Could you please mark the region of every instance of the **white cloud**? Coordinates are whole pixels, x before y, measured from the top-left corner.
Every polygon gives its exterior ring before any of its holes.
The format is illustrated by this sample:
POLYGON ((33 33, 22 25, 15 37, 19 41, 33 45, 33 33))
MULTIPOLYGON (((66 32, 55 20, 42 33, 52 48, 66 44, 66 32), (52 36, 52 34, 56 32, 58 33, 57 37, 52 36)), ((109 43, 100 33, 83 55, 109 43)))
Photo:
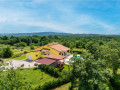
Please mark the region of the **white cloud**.
MULTIPOLYGON (((110 23, 100 20, 102 19, 96 18, 88 14, 84 14, 83 12, 78 12, 80 13, 73 12, 76 10, 74 10, 72 5, 60 4, 55 2, 51 8, 55 8, 55 11, 50 10, 52 11, 43 10, 48 12, 44 14, 44 12, 38 13, 39 11, 43 9, 44 8, 39 8, 35 7, 35 8, 30 11, 32 12, 27 12, 28 8, 29 9, 28 7, 26 11, 26 9, 24 6, 23 9, 21 9, 13 10, 13 8, 9 9, 9 8, 6 9, 5 7, 3 8, 0 7, 0 12, 2 12, 2 14, 0 14, 0 23, 2 23, 6 24, 6 23, 10 25, 18 26, 18 30, 20 25, 24 26, 28 26, 28 27, 32 26, 45 28, 50 29, 51 29, 62 32, 77 33, 117 33, 113 31, 117 29, 115 25, 108 24, 110 23), (36 15, 33 13, 39 14, 38 16, 34 16, 36 15), (36 12, 31 11, 34 10, 37 9, 36 12), (50 13, 53 12, 52 14, 50 13)), ((30 2, 32 3, 36 3, 47 2, 46 0, 34 0, 30 2)), ((26 6, 31 8, 30 6, 29 4, 26 6)), ((52 0, 48 0, 49 1, 53 1, 52 0)), ((48 6, 47 8, 49 8, 48 6)))

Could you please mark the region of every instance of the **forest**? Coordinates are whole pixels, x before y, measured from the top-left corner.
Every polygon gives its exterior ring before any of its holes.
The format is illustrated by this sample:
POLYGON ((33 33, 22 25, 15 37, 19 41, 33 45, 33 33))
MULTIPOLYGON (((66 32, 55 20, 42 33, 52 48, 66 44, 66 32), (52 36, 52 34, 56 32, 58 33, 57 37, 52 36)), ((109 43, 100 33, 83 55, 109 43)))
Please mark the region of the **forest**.
MULTIPOLYGON (((24 51, 25 46, 26 47, 30 47, 31 51, 32 50, 36 47, 45 45, 54 41, 59 43, 70 48, 70 50, 73 55, 79 54, 84 58, 82 59, 77 59, 73 64, 72 62, 71 66, 73 69, 69 72, 71 76, 69 78, 68 82, 71 82, 71 84, 69 88, 71 90, 75 89, 82 90, 120 90, 120 36, 101 35, 99 36, 78 36, 80 35, 74 36, 70 35, 66 36, 58 35, 40 36, 35 35, 31 36, 1 36, 0 39, 0 45, 5 45, 8 47, 6 48, 0 48, 0 57, 1 59, 5 58, 9 58, 13 56, 15 52, 12 51, 11 50, 15 48, 18 48, 24 51), (12 52, 8 52, 6 51, 10 51, 12 52)), ((38 90, 43 89, 39 87, 35 89, 38 90)), ((25 53, 28 51, 24 52, 25 53)))

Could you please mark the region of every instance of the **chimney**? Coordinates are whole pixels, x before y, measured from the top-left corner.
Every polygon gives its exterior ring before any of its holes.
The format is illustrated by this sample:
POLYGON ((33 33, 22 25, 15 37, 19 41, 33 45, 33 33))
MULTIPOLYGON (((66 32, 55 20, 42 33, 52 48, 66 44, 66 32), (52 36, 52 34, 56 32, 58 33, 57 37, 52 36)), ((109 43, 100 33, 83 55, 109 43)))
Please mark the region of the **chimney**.
POLYGON ((54 44, 52 45, 55 45, 55 41, 51 42, 54 44))

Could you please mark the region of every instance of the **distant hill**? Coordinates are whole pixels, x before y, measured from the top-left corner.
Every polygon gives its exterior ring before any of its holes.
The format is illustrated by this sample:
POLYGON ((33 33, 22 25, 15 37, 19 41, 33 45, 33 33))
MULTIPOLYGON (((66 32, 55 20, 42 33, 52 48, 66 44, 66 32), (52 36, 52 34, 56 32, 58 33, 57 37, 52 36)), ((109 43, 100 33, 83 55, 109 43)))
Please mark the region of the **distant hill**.
MULTIPOLYGON (((34 35, 41 36, 56 35, 60 35, 64 36, 68 35, 73 36, 105 36, 102 34, 78 34, 66 33, 52 32, 36 32, 34 33, 12 33, 0 34, 0 36, 30 36, 34 35)), ((119 36, 117 35, 104 35, 107 36, 119 36)))
POLYGON ((55 35, 72 35, 72 33, 63 33, 51 32, 38 32, 34 33, 12 33, 0 34, 0 36, 30 36, 35 35, 42 36, 55 35))

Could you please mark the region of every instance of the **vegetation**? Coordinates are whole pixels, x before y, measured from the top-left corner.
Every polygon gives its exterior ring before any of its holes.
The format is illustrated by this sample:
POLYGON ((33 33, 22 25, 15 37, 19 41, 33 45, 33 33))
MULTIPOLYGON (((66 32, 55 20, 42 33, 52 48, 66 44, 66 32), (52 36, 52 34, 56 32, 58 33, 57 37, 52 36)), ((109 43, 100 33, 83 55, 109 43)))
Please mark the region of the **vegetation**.
POLYGON ((3 57, 6 58, 12 57, 13 53, 9 47, 5 48, 3 50, 3 57))
POLYGON ((21 77, 21 75, 12 68, 10 70, 9 69, 6 75, 7 76, 4 76, 0 77, 0 90, 15 90, 13 89, 17 90, 26 89, 30 89, 31 87, 28 82, 22 82, 24 81, 21 81, 25 79, 21 77))
MULTIPOLYGON (((27 51, 28 52, 32 50, 36 47, 44 45, 53 42, 51 41, 55 41, 68 47, 71 49, 71 53, 74 54, 80 54, 83 59, 84 60, 75 60, 74 64, 73 62, 73 67, 69 69, 67 65, 64 66, 64 69, 62 73, 63 75, 63 72, 67 73, 69 72, 70 73, 72 69, 73 70, 72 73, 74 73, 73 78, 71 82, 73 88, 75 87, 80 89, 84 89, 88 88, 92 90, 95 88, 96 89, 102 89, 101 87, 102 85, 103 89, 107 87, 111 88, 116 89, 116 87, 120 86, 120 82, 119 84, 120 78, 120 73, 118 73, 120 69, 120 36, 101 36, 103 35, 95 36, 97 35, 89 36, 78 36, 80 35, 73 36, 75 35, 61 36, 52 35, 46 36, 38 36, 34 35, 32 36, 23 36, 19 37, 11 36, 1 36, 0 39, 0 58, 8 58, 13 57, 11 58, 17 60, 21 60, 25 59, 25 55, 27 51), (110 74, 108 71, 109 69, 111 72, 110 74), (74 81, 76 81, 79 83, 74 83, 74 81), (11 53, 13 52, 14 54, 11 53)), ((59 77, 58 71, 51 68, 46 67, 48 66, 42 66, 44 67, 40 69, 46 72, 52 76, 59 77)), ((42 87, 49 87, 51 86, 53 88, 53 81, 51 85, 50 83, 42 87)), ((58 87, 59 85, 57 84, 60 81, 54 81, 57 83, 54 83, 58 87)), ((44 74, 40 73, 41 74, 40 76, 44 78, 44 74)), ((41 82, 36 81, 36 83, 40 83, 41 82)), ((37 85, 33 84, 35 86, 39 86, 37 85)), ((43 82, 45 81, 40 81, 43 82)))
POLYGON ((110 74, 108 70, 105 69, 104 61, 100 60, 98 60, 96 61, 91 55, 89 56, 88 57, 83 59, 79 59, 75 60, 75 62, 73 64, 72 77, 73 77, 71 81, 72 85, 72 88, 77 87, 78 87, 79 90, 81 89, 82 90, 86 90, 88 89, 93 90, 97 89, 95 90, 105 90, 106 88, 106 86, 102 83, 106 83, 107 81, 108 80, 105 80, 110 78, 110 74))
MULTIPOLYGON (((39 86, 39 85, 43 85, 47 82, 55 80, 57 80, 53 77, 52 77, 44 72, 43 72, 39 69, 24 69, 20 70, 22 69, 16 70, 13 71, 13 70, 14 69, 10 70, 7 72, 2 72, 1 75, 1 81, 8 82, 8 83, 7 85, 5 83, 1 82, 2 83, 7 86, 4 86, 7 87, 5 88, 10 87, 9 84, 10 86, 9 82, 10 83, 15 85, 13 86, 16 87, 15 84, 15 83, 21 86, 21 87, 25 87, 26 85, 26 87, 30 87, 34 89, 35 88, 39 86), (13 81, 11 81, 7 79, 9 79, 12 78, 13 81), (16 79, 18 81, 14 82, 16 79), (43 79, 42 76, 42 72, 43 74, 43 79), (25 83, 25 86, 24 85, 25 83)), ((1 90, 10 90, 8 89, 0 89, 1 90)), ((20 89, 21 90, 26 90, 27 89, 20 89)), ((16 89, 16 90, 20 90, 18 89, 16 89)), ((28 88, 27 90, 30 90, 28 88)), ((9 89, 12 90, 14 89, 9 89)))
POLYGON ((71 83, 66 83, 68 84, 65 84, 61 86, 54 89, 55 90, 69 90, 69 85, 70 87, 71 83))
POLYGON ((57 78, 61 76, 61 74, 52 66, 50 66, 42 64, 43 65, 39 65, 39 68, 47 73, 48 73, 52 76, 56 77, 57 78))

